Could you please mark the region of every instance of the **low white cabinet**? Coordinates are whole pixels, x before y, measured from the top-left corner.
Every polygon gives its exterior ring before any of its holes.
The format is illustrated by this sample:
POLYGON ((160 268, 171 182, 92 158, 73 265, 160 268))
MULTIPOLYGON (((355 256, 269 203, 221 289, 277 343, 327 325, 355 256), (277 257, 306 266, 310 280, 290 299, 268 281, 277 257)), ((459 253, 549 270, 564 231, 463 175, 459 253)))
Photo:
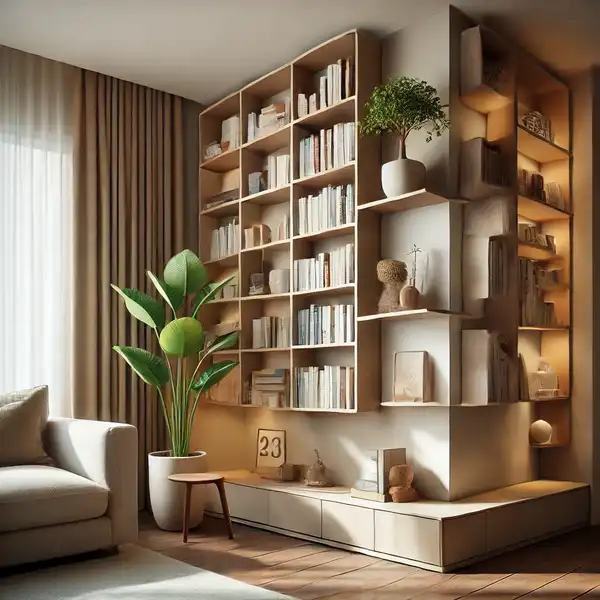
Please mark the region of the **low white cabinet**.
POLYGON ((371 509, 326 501, 322 501, 322 538, 371 550, 375 549, 375 538, 374 511, 371 509))
POLYGON ((321 500, 310 498, 305 496, 295 495, 279 492, 270 492, 269 499, 269 514, 267 523, 271 526, 315 537, 321 537, 321 500))

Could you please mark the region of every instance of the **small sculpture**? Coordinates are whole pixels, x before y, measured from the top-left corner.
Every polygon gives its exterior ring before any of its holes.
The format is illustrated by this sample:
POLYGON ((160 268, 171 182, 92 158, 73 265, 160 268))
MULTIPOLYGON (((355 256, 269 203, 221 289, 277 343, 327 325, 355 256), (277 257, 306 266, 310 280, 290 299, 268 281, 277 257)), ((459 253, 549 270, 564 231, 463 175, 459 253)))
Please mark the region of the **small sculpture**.
POLYGON ((305 480, 305 485, 313 487, 328 487, 331 485, 328 480, 326 473, 326 468, 320 457, 318 450, 314 449, 316 456, 316 460, 307 470, 305 480))
POLYGON ((407 278, 407 267, 404 262, 392 259, 385 259, 378 262, 377 267, 377 275, 378 279, 383 285, 383 289, 378 304, 378 313, 394 312, 400 310, 400 297, 401 289, 407 278))
POLYGON ((420 293, 416 286, 417 254, 423 251, 413 244, 413 248, 407 255, 413 255, 411 277, 408 284, 401 289, 400 296, 400 300, 401 308, 407 310, 417 309, 419 307, 420 293))
POLYGON ((408 464, 398 465, 391 468, 389 474, 389 484, 390 482, 389 492, 393 502, 397 503, 404 502, 410 502, 418 500, 420 496, 418 492, 412 485, 414 478, 414 473, 412 469, 408 464))

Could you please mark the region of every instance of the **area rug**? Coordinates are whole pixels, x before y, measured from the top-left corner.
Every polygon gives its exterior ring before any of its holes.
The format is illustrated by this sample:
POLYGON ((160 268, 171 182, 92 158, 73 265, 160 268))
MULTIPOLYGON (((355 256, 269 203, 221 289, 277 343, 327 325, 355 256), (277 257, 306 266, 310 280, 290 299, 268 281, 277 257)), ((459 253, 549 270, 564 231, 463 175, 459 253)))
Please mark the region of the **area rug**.
POLYGON ((135 545, 127 545, 122 547, 119 553, 108 557, 90 559, 48 568, 43 568, 13 575, 0 579, 0 600, 204 600, 292 600, 288 597, 188 565, 135 545))

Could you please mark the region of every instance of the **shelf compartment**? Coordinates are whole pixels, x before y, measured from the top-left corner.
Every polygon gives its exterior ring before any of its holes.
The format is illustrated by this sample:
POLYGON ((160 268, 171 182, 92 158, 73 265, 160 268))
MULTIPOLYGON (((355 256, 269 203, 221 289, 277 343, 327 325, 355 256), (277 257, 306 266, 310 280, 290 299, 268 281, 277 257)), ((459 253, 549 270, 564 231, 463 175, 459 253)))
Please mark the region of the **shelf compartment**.
POLYGON ((285 90, 290 89, 291 85, 291 68, 289 64, 272 71, 244 87, 241 91, 261 98, 270 98, 285 90))
POLYGON ((315 295, 332 296, 354 294, 355 284, 353 283, 336 286, 322 288, 318 288, 313 290, 305 291, 295 291, 291 294, 294 296, 311 296, 315 295))
POLYGON ((287 293, 269 294, 265 294, 250 296, 243 296, 240 301, 258 301, 289 298, 291 293, 287 293))
POLYGON ((352 348, 355 346, 355 342, 345 342, 343 343, 329 343, 323 344, 301 345, 295 345, 291 348, 295 351, 298 350, 311 350, 311 351, 324 349, 347 348, 352 348))
POLYGON ((213 217, 238 216, 239 210, 239 200, 233 200, 211 208, 205 209, 201 211, 201 215, 209 215, 213 217))
POLYGON ((355 170, 355 161, 351 161, 350 163, 338 168, 326 170, 318 173, 294 180, 294 185, 301 185, 315 189, 320 189, 332 185, 340 185, 354 182, 355 170))
POLYGON ((227 172, 240 167, 240 148, 235 148, 229 150, 214 157, 209 158, 201 163, 201 168, 216 172, 227 172))
POLYGON ((528 130, 520 124, 517 125, 517 148, 519 152, 540 163, 545 163, 569 158, 569 151, 528 130))
POLYGON ((538 261, 550 261, 561 260, 560 256, 553 252, 548 248, 531 243, 520 241, 518 243, 518 257, 538 261))
POLYGON ((208 260, 203 263, 205 265, 219 265, 225 267, 238 267, 238 253, 215 259, 208 260))
POLYGON ((247 202, 261 205, 280 204, 289 201, 290 197, 290 184, 276 188, 268 189, 245 197, 240 200, 244 203, 247 202))
POLYGON ((213 305, 218 304, 235 303, 239 302, 240 298, 238 297, 234 297, 236 298, 231 298, 225 299, 221 298, 213 300, 210 301, 205 304, 207 305, 213 305))
POLYGON ((352 30, 341 34, 325 42, 306 52, 300 56, 294 61, 294 65, 313 71, 317 71, 325 68, 330 64, 335 63, 338 59, 349 57, 355 58, 356 44, 356 30, 352 30))
POLYGON ((383 321, 395 320, 412 319, 435 318, 457 316, 466 316, 459 313, 455 313, 444 310, 414 309, 412 310, 406 310, 368 315, 358 317, 358 322, 383 321))
POLYGON ((266 154, 270 154, 282 148, 289 147, 290 143, 290 132, 291 128, 289 124, 268 134, 264 135, 244 144, 241 148, 248 150, 266 154))
POLYGON ((356 225, 353 223, 343 225, 311 233, 294 236, 293 240, 302 240, 307 241, 323 239, 331 237, 341 236, 353 233, 356 225))
POLYGON ((276 250, 284 250, 286 245, 290 244, 290 238, 283 240, 279 240, 271 242, 258 246, 250 248, 245 248, 240 251, 244 253, 259 251, 265 251, 273 249, 276 250))
POLYGON ((304 127, 313 127, 324 128, 340 122, 355 121, 355 106, 356 96, 351 96, 331 106, 324 108, 300 118, 298 118, 294 121, 294 125, 300 125, 304 127))
POLYGON ((460 96, 462 103, 479 113, 486 114, 502 109, 511 104, 512 100, 491 87, 485 83, 481 83, 478 87, 474 88, 460 96))
POLYGON ((566 220, 571 217, 571 213, 548 204, 540 200, 519 195, 518 198, 518 215, 539 223, 558 220, 566 220))
POLYGON ((419 190, 395 197, 378 200, 364 204, 358 206, 358 210, 368 210, 380 213, 395 213, 413 209, 441 204, 448 202, 459 202, 464 203, 467 201, 455 200, 451 200, 433 193, 424 188, 419 190))

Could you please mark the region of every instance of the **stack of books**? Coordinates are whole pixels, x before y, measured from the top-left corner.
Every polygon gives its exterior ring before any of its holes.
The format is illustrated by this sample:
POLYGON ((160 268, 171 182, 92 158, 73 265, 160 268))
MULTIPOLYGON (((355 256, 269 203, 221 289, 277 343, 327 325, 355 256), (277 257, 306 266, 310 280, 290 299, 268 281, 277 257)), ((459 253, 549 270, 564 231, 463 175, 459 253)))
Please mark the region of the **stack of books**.
POLYGON ((239 115, 235 115, 223 121, 221 125, 221 151, 224 152, 240 147, 240 124, 239 115))
POLYGON ((237 188, 226 191, 222 192, 211 197, 205 200, 204 209, 207 210, 228 202, 240 199, 240 188, 237 188))
POLYGON ((354 187, 352 183, 347 185, 331 186, 324 188, 315 196, 311 195, 298 199, 296 220, 297 226, 296 235, 310 234, 331 228, 353 223, 355 219, 355 210, 354 187))
POLYGON ((294 368, 295 391, 293 407, 297 408, 330 409, 354 409, 354 367, 326 366, 322 367, 310 366, 294 368))
POLYGON ((300 141, 299 150, 299 177, 310 176, 323 171, 344 166, 355 159, 355 122, 350 123, 337 123, 332 129, 320 130, 319 134, 310 135, 300 141))
POLYGON ((205 146, 204 151, 204 160, 207 160, 216 156, 222 154, 221 143, 217 141, 211 141, 205 146))
POLYGON ((283 154, 281 155, 269 155, 267 158, 267 189, 273 189, 281 187, 290 183, 290 154, 283 154))
POLYGON ((519 283, 520 305, 520 325, 525 326, 536 326, 540 327, 557 325, 557 321, 554 303, 544 301, 544 283, 547 277, 547 270, 530 260, 521 258, 519 261, 519 283))
POLYGON ((215 260, 235 254, 239 252, 239 248, 240 226, 237 218, 233 218, 230 222, 220 227, 212 232, 210 257, 211 255, 211 260, 215 260))
POLYGON ((541 174, 528 171, 524 169, 518 169, 518 193, 523 196, 541 201, 546 203, 546 195, 543 176, 541 174))
POLYGON ((556 253, 556 246, 554 236, 542 233, 539 226, 525 223, 518 223, 518 237, 519 241, 539 246, 545 248, 554 253, 556 253))
POLYGON ((318 108, 317 101, 317 93, 310 94, 307 99, 307 95, 301 92, 298 96, 297 108, 298 118, 301 118, 313 113, 317 112, 318 108))
POLYGON ((374 501, 386 502, 391 500, 389 493, 389 473, 392 467, 400 465, 406 464, 406 450, 403 448, 385 448, 374 450, 367 450, 363 468, 361 469, 360 478, 356 480, 351 490, 351 496, 374 501))
POLYGON ((285 99, 285 101, 280 103, 274 103, 262 108, 260 114, 253 112, 248 115, 248 121, 247 138, 249 142, 261 137, 268 135, 287 125, 290 121, 290 112, 289 99, 285 99))
POLYGON ((268 317, 253 319, 252 326, 252 349, 273 348, 288 348, 290 345, 290 317, 268 317))
POLYGON ((301 259, 295 260, 293 265, 294 289, 298 291, 308 291, 347 284, 354 283, 354 243, 349 243, 328 253, 319 253, 316 258, 301 259))
POLYGON ((253 371, 251 375, 251 384, 249 396, 244 403, 247 404, 261 406, 267 406, 271 408, 284 408, 289 407, 289 371, 286 369, 265 369, 257 371, 253 371))
POLYGON ((506 186, 510 183, 508 178, 504 159, 500 148, 484 141, 482 145, 482 180, 488 184, 496 186, 506 186))
POLYGON ((339 304, 322 306, 312 305, 307 309, 298 310, 297 317, 298 345, 306 345, 333 344, 354 342, 354 305, 350 304, 346 305, 339 304))
POLYGON ((290 235, 290 222, 289 215, 285 215, 279 222, 277 222, 272 230, 272 241, 281 241, 289 239, 290 235))
POLYGON ((239 297, 238 280, 237 271, 234 278, 228 284, 224 286, 219 290, 215 296, 215 300, 223 299, 226 300, 237 298, 239 297))

